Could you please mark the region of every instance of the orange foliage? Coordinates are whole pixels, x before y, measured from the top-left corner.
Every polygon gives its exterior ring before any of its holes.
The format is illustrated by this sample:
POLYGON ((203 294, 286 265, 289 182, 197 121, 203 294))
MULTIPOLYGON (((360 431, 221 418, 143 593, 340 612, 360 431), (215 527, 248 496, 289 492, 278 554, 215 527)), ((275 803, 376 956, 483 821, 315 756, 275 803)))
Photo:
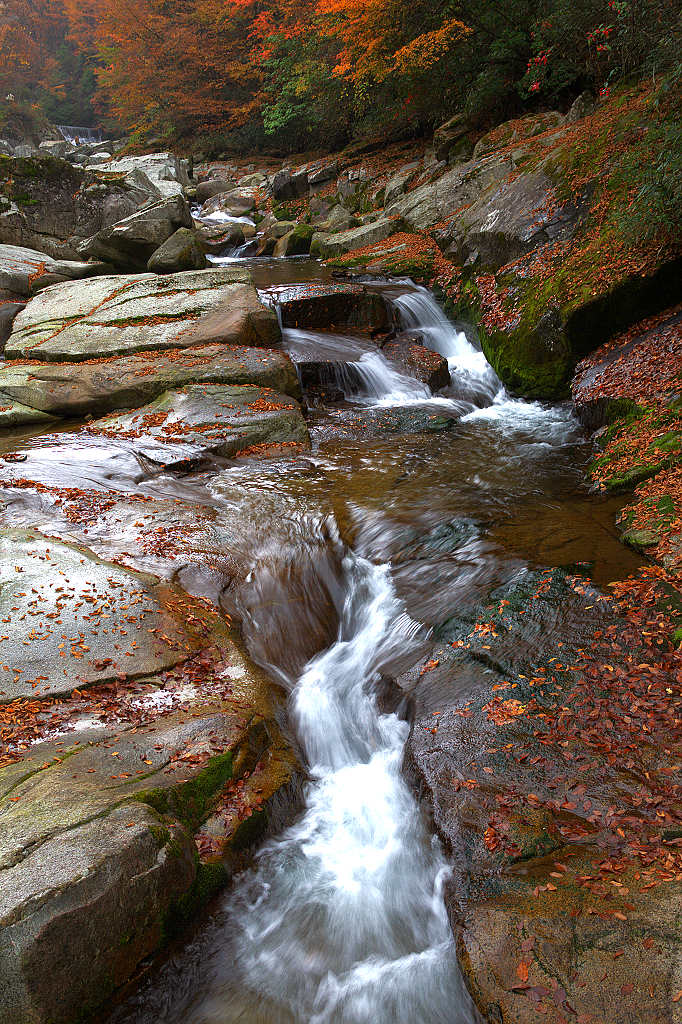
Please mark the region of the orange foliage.
POLYGON ((424 31, 434 20, 433 6, 423 2, 406 5, 398 0, 318 0, 317 10, 321 32, 338 40, 341 48, 335 72, 357 83, 371 79, 381 83, 392 73, 404 74, 431 68, 469 31, 463 23, 453 18, 438 22, 424 31))
POLYGON ((171 0, 64 0, 73 38, 85 52, 95 50, 101 63, 97 70, 101 92, 108 99, 111 113, 127 127, 154 127, 175 131, 191 128, 197 130, 232 126, 243 122, 255 107, 259 83, 259 73, 252 60, 248 38, 251 4, 246 2, 217 5, 211 0, 194 0, 190 3, 171 0))

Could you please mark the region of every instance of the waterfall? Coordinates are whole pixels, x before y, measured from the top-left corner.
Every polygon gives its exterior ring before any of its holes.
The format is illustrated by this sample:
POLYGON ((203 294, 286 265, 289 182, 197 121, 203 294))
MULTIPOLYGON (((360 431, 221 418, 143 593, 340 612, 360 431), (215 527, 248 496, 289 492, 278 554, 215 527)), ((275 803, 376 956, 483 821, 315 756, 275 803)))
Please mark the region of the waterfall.
POLYGON ((458 329, 449 321, 430 292, 424 288, 416 288, 393 298, 392 303, 397 310, 404 327, 411 330, 417 330, 424 336, 424 345, 447 358, 454 390, 458 397, 470 397, 475 406, 491 405, 503 392, 502 384, 482 352, 471 344, 464 332, 458 329))
POLYGON ((105 141, 101 129, 96 129, 89 127, 58 125, 57 128, 62 135, 64 139, 70 143, 75 144, 77 139, 79 144, 97 144, 105 141))

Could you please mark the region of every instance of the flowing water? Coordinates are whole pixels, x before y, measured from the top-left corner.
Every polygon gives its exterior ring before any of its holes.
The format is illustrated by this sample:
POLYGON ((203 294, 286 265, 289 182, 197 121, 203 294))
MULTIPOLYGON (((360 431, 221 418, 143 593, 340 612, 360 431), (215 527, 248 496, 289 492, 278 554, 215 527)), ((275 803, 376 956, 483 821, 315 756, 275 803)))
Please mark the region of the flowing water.
MULTIPOLYGON (((443 896, 448 867, 400 770, 409 724, 377 702, 383 678, 397 676, 425 654, 430 631, 527 566, 590 563, 597 583, 619 578, 637 563, 617 542, 612 525, 616 506, 589 497, 581 484, 588 451, 569 409, 519 401, 508 396, 477 346, 447 320, 429 293, 407 282, 383 286, 405 328, 421 330, 427 345, 447 358, 453 383, 439 395, 395 369, 367 339, 323 332, 285 330, 284 345, 299 364, 314 356, 330 363, 341 400, 310 410, 313 452, 305 458, 261 464, 227 464, 180 480, 169 475, 146 479, 124 444, 77 448, 78 433, 63 435, 60 448, 41 447, 40 437, 26 440, 40 478, 129 491, 204 507, 249 569, 237 586, 221 594, 226 607, 239 617, 252 656, 289 691, 289 720, 309 773, 303 813, 291 827, 261 850, 253 869, 239 879, 197 937, 159 968, 114 1015, 115 1024, 467 1024, 477 1019, 459 973, 443 896)), ((276 302, 278 285, 321 277, 311 261, 251 260, 265 297, 276 302)), ((175 564, 177 578, 199 592, 212 593, 200 571, 175 564)), ((36 518, 36 509, 23 510, 20 495, 12 514, 36 518)), ((113 544, 103 530, 99 543, 113 544)))

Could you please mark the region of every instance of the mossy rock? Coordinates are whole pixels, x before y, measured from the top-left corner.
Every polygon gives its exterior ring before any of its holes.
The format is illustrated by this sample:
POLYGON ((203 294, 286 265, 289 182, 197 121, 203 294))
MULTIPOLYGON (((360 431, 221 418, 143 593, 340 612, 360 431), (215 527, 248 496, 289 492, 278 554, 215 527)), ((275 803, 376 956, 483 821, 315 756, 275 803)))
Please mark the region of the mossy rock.
POLYGON ((570 344, 562 329, 560 318, 555 310, 548 310, 533 327, 522 325, 518 329, 507 331, 491 331, 479 324, 481 346, 486 357, 504 384, 514 392, 528 399, 555 400, 567 397, 568 385, 575 361, 570 344))
POLYGON ((292 231, 288 239, 287 254, 291 256, 302 255, 310 254, 311 242, 315 229, 312 225, 305 223, 301 223, 292 231))

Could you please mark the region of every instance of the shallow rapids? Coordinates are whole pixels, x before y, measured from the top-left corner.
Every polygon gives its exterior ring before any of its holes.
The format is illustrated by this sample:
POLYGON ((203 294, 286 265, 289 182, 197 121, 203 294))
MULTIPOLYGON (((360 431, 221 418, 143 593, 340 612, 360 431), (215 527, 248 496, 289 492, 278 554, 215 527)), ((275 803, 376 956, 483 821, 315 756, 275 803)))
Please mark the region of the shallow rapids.
POLYGON ((420 626, 409 618, 394 591, 387 566, 378 566, 349 554, 343 560, 345 591, 336 643, 311 661, 293 688, 290 713, 312 776, 306 794, 307 809, 299 822, 261 852, 255 872, 242 882, 232 897, 223 927, 230 943, 216 950, 202 975, 201 995, 170 1021, 189 1019, 197 1024, 231 1021, 387 1022, 392 1021, 464 1022, 472 1019, 455 960, 441 889, 448 870, 425 831, 417 805, 401 774, 402 751, 408 728, 395 714, 380 714, 374 698, 382 669, 419 643, 420 626))

